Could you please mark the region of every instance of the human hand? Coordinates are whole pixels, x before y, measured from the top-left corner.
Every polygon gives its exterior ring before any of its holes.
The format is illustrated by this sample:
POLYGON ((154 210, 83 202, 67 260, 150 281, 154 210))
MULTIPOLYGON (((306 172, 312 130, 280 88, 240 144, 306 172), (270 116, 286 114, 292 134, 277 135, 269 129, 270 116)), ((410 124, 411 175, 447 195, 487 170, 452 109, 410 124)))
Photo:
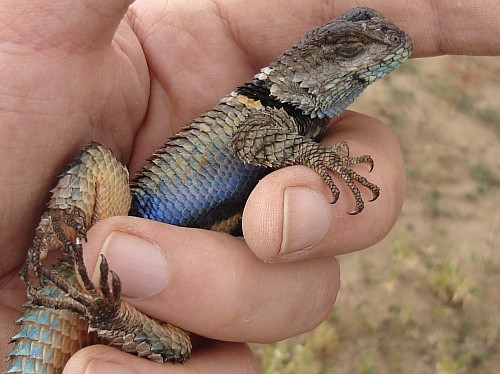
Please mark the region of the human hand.
MULTIPOLYGON (((0 151, 3 162, 0 171, 0 207, 2 275, 2 342, 6 342, 15 330, 12 322, 18 315, 26 291, 16 277, 55 176, 83 144, 96 140, 109 146, 135 172, 149 154, 182 125, 212 106, 214 102, 265 65, 312 27, 338 15, 354 3, 344 2, 341 9, 325 8, 323 2, 310 2, 305 10, 302 2, 244 3, 230 2, 226 4, 201 1, 194 7, 193 3, 137 1, 120 23, 129 1, 90 1, 71 2, 50 1, 42 4, 25 1, 5 1, 0 11, 3 44, 1 48, 2 108, 0 151)), ((193 230, 175 232, 182 244, 203 245, 210 257, 200 267, 213 262, 212 272, 198 282, 216 279, 220 286, 208 295, 218 297, 205 300, 204 310, 224 310, 218 314, 186 315, 185 310, 202 310, 196 300, 202 300, 207 291, 188 282, 178 289, 169 284, 168 305, 176 304, 176 316, 165 315, 160 309, 157 297, 148 308, 147 301, 136 302, 146 311, 213 338, 242 341, 273 341, 310 329, 322 320, 333 303, 338 285, 338 268, 333 258, 305 260, 309 257, 332 255, 366 247, 383 237, 397 217, 402 201, 402 164, 397 144, 389 131, 373 120, 349 113, 335 124, 325 142, 329 143, 338 138, 350 142, 352 153, 370 153, 378 164, 370 178, 386 192, 362 214, 353 218, 344 213, 352 209, 352 202, 345 198, 333 206, 323 204, 330 198, 319 178, 305 168, 290 168, 269 175, 252 194, 245 213, 245 238, 250 248, 262 258, 273 261, 303 260, 288 264, 271 265, 253 261, 253 257, 233 258, 230 266, 225 265, 218 248, 246 247, 242 240, 204 232, 191 244, 193 230), (298 224, 316 219, 319 227, 310 239, 311 248, 285 256, 279 255, 285 218, 298 224), (307 187, 320 193, 315 206, 326 216, 320 221, 316 210, 293 206, 297 196, 289 198, 288 214, 283 213, 283 190, 290 185, 307 187), (216 236, 216 248, 208 248, 206 237, 216 236), (227 324, 227 313, 240 321, 227 324), (283 326, 293 322, 295 326, 284 333, 283 326), (227 293, 232 291, 231 305, 226 305, 227 293), (178 290, 190 291, 189 299, 178 290), (173 300, 172 291, 183 296, 173 300), (261 279, 259 286, 254 285, 255 279, 261 279), (235 268, 239 273, 235 283, 235 268)), ((413 36, 416 56, 443 53, 499 53, 492 41, 498 24, 486 0, 483 7, 475 7, 477 18, 464 8, 458 13, 446 12, 445 7, 452 8, 452 2, 441 2, 441 13, 419 3, 417 11, 382 2, 371 4, 413 36), (442 25, 440 32, 431 28, 435 24, 442 25), (480 33, 479 27, 489 28, 490 32, 480 33)), ((216 353, 234 349, 242 355, 225 356, 225 363, 254 365, 249 353, 242 345, 211 343, 211 354, 195 356, 185 370, 209 357, 221 364, 216 353)), ((98 237, 119 228, 124 232, 131 218, 124 219, 121 227, 114 220, 103 223, 91 231, 98 237)), ((179 251, 179 274, 204 273, 188 261, 183 262, 179 251)), ((141 223, 143 237, 157 239, 152 233, 158 223, 141 223)), ((100 241, 88 245, 89 257, 95 256, 100 241)), ((130 359, 116 350, 106 356, 130 359)), ((80 364, 84 353, 71 360, 80 364)), ((110 256, 111 268, 120 265, 110 256)), ((302 199, 307 190, 299 189, 299 195, 302 199)), ((85 351, 95 353, 101 346, 85 351)), ((152 365, 141 360, 139 365, 152 365)))

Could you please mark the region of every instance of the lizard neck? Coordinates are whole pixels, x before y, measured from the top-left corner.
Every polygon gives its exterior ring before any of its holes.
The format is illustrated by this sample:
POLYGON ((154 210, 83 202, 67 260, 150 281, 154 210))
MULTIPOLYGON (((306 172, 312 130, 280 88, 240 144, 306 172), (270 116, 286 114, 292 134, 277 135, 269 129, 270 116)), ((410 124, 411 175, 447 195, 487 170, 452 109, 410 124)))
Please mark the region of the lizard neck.
POLYGON ((298 127, 300 136, 301 135, 312 138, 318 141, 322 136, 325 128, 331 118, 311 118, 311 116, 304 114, 302 110, 287 102, 282 102, 277 98, 270 94, 270 88, 266 82, 257 78, 251 80, 238 87, 235 91, 239 95, 243 95, 251 99, 260 101, 264 106, 279 109, 285 110, 288 115, 294 119, 298 127))

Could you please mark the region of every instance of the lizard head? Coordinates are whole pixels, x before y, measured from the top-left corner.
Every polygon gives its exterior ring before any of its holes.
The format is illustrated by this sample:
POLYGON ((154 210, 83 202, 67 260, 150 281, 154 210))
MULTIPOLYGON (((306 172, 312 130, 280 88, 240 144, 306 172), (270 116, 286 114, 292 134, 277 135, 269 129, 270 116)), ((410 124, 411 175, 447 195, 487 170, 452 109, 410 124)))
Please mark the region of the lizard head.
POLYGON ((313 118, 332 117, 340 113, 370 84, 393 71, 409 57, 412 49, 412 43, 409 36, 374 10, 367 8, 354 8, 335 19, 313 30, 303 37, 301 41, 283 54, 268 67, 263 69, 255 78, 264 81, 269 88, 270 94, 279 100, 290 104, 313 118))

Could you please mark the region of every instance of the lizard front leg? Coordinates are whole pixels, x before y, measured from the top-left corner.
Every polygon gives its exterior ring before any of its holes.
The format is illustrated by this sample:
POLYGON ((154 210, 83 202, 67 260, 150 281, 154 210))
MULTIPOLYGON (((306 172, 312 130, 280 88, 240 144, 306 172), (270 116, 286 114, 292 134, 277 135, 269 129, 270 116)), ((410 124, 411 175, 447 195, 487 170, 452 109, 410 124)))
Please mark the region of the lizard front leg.
POLYGON ((338 143, 332 147, 325 147, 315 142, 309 137, 299 134, 299 129, 295 120, 282 109, 268 109, 255 113, 244 120, 238 127, 233 135, 232 146, 234 154, 247 163, 274 168, 278 168, 290 165, 302 165, 310 167, 322 177, 332 193, 334 203, 339 199, 339 191, 328 171, 336 173, 347 185, 354 196, 356 207, 350 214, 359 214, 364 208, 364 202, 356 182, 370 190, 372 194, 371 202, 379 197, 379 188, 364 177, 355 172, 351 167, 357 164, 367 164, 373 170, 373 159, 368 155, 353 157, 349 156, 349 148, 345 142, 338 143))

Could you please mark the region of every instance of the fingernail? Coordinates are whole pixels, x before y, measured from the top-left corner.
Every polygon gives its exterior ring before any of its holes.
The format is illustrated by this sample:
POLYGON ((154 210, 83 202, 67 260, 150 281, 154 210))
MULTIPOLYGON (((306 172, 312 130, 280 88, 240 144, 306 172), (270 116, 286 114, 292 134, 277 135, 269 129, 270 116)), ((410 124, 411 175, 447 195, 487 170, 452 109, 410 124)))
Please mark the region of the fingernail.
POLYGON ((325 236, 330 228, 331 220, 331 205, 322 194, 312 189, 304 187, 288 187, 284 193, 284 212, 283 239, 279 254, 287 254, 310 248, 321 241, 325 236))
POLYGON ((110 234, 106 239, 100 252, 105 255, 110 269, 117 273, 121 280, 122 284, 122 295, 137 299, 146 299, 162 291, 167 281, 168 273, 168 269, 166 261, 158 245, 142 238, 121 232, 115 231, 110 234))
POLYGON ((94 359, 87 366, 85 373, 88 374, 96 373, 119 374, 132 374, 135 372, 128 368, 128 367, 111 362, 94 359))

